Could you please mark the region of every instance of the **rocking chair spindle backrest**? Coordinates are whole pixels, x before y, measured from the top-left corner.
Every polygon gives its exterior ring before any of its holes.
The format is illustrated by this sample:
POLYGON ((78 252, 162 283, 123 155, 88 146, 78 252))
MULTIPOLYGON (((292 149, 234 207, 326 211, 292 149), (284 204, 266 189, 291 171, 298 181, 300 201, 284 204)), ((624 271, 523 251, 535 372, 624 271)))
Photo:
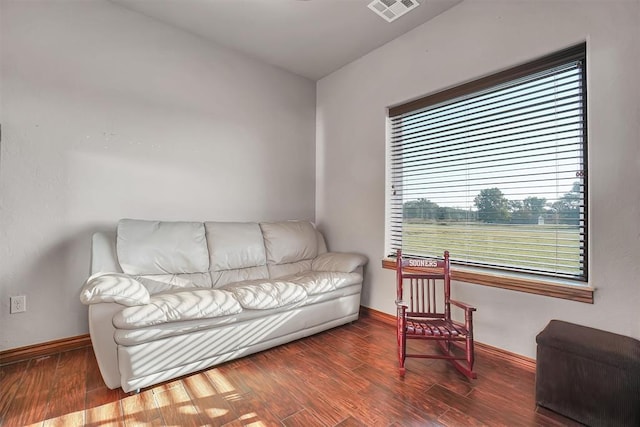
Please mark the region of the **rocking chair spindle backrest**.
POLYGON ((440 316, 450 320, 450 264, 448 251, 444 251, 444 259, 403 258, 400 250, 398 250, 396 262, 397 282, 397 299, 401 300, 407 296, 408 314, 417 315, 423 314, 431 316, 440 316))

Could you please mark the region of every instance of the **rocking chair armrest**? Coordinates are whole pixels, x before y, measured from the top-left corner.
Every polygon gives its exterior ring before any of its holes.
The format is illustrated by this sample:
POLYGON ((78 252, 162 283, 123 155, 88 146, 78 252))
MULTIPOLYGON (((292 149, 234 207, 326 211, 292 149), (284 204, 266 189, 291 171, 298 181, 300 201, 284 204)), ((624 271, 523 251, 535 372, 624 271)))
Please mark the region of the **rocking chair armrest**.
POLYGON ((398 308, 405 307, 403 308, 408 308, 408 304, 403 300, 396 300, 395 303, 398 308))
POLYGON ((472 306, 462 302, 451 299, 450 298, 449 302, 454 305, 465 310, 467 312, 471 312, 476 311, 476 308, 472 306))

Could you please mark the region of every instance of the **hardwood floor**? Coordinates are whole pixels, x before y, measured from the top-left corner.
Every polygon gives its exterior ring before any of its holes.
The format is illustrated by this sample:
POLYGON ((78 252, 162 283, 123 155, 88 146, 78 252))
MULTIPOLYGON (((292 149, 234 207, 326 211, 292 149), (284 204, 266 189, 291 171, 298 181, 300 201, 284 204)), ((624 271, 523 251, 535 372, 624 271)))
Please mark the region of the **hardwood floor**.
POLYGON ((470 382, 445 361, 408 359, 406 378, 399 378, 396 367, 395 330, 390 325, 366 317, 354 323, 144 390, 140 394, 128 395, 120 389, 108 390, 102 381, 92 349, 88 347, 0 367, 0 426, 78 426, 82 425, 227 426, 426 426, 435 425, 458 426, 545 426, 578 425, 553 413, 536 410, 534 399, 534 373, 481 350, 476 351, 478 379, 470 382))

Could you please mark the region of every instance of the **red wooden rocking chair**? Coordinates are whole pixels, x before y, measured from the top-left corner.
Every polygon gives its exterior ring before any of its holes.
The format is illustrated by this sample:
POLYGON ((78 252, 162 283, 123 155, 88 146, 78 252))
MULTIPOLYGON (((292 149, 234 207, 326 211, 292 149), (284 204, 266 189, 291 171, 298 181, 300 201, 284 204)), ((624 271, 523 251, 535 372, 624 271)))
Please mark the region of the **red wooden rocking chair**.
POLYGON ((474 351, 472 313, 477 309, 466 304, 450 299, 450 264, 448 251, 444 251, 444 259, 420 259, 414 258, 404 259, 400 250, 398 250, 396 263, 397 281, 397 339, 400 376, 406 374, 405 361, 406 357, 445 359, 451 362, 455 368, 470 379, 478 377, 473 371, 474 351), (434 340, 439 344, 442 354, 407 354, 407 339, 434 340), (464 310, 465 316, 464 324, 452 320, 450 308, 452 304, 464 310), (451 347, 461 347, 465 355, 455 354, 456 349, 451 347), (403 299, 403 290, 407 292, 408 302, 403 299))

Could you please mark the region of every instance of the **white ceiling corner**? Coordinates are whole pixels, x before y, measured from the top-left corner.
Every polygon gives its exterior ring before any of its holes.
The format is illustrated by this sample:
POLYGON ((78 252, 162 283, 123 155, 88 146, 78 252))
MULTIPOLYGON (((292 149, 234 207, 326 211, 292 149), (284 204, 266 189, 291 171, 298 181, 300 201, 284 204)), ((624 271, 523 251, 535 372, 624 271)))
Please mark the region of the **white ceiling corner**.
POLYGON ((238 51, 312 80, 317 80, 420 25, 461 2, 463 0, 419 0, 420 5, 391 23, 386 22, 368 8, 369 0, 130 0, 110 0, 111 2, 178 28, 195 34, 219 45, 238 51))

